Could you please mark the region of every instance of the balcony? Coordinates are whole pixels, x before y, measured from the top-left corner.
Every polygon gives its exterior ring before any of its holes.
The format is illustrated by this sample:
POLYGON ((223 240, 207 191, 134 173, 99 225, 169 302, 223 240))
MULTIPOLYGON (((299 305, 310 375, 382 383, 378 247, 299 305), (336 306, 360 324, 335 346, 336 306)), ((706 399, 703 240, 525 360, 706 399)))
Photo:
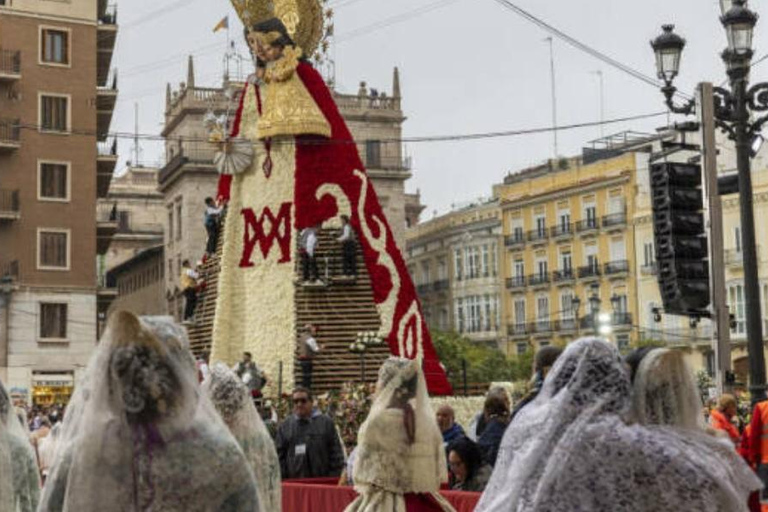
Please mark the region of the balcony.
POLYGON ((632 314, 625 312, 614 312, 612 315, 612 325, 620 328, 623 327, 627 327, 632 325, 632 314))
POLYGON ((587 280, 590 279, 599 279, 601 274, 599 264, 594 264, 592 265, 583 266, 578 269, 578 275, 579 279, 587 280))
POLYGON ((511 290, 516 289, 525 288, 526 284, 525 276, 515 276, 506 279, 506 288, 511 290))
POLYGON ((367 157, 364 153, 364 147, 361 155, 365 156, 364 161, 367 170, 380 171, 392 171, 409 172, 412 167, 412 161, 410 157, 401 158, 396 156, 389 156, 367 157))
POLYGON ((575 274, 572 268, 569 268, 561 270, 557 270, 553 272, 553 281, 556 283, 563 284, 573 282, 575 279, 575 274))
POLYGON ((433 291, 438 292, 442 292, 448 290, 450 286, 450 281, 447 279, 442 279, 432 283, 432 287, 433 291))
POLYGON ((578 321, 574 318, 566 318, 568 319, 563 319, 555 321, 555 331, 563 333, 564 332, 575 332, 578 327, 578 321))
POLYGON ((117 9, 115 5, 108 6, 105 0, 99 0, 98 15, 97 38, 98 43, 97 48, 97 85, 104 86, 107 84, 109 72, 112 62, 117 36, 117 9))
POLYGON ((525 244, 525 238, 522 231, 518 231, 510 235, 505 236, 505 246, 508 248, 523 247, 525 244))
POLYGON ((570 223, 562 223, 551 228, 551 235, 553 239, 565 239, 573 237, 573 225, 570 223))
POLYGON ((542 319, 530 324, 529 329, 534 333, 538 334, 553 333, 553 323, 548 319, 542 319))
POLYGON ((101 314, 106 314, 107 311, 112 302, 117 298, 119 294, 115 280, 109 273, 105 275, 99 275, 97 278, 97 311, 101 314))
POLYGON ((5 151, 12 151, 21 148, 21 131, 20 120, 18 119, 13 120, 0 118, 0 152, 5 151))
POLYGON ((531 286, 547 286, 550 282, 550 277, 548 272, 542 272, 534 274, 528 276, 528 284, 531 286))
POLYGON ((620 276, 626 276, 629 272, 629 262, 626 260, 618 260, 616 261, 609 262, 604 265, 604 274, 607 276, 617 277, 620 276))
POLYGON ((0 268, 0 285, 9 283, 13 284, 18 282, 20 278, 20 265, 18 260, 14 260, 4 264, 0 268))
POLYGON ((602 222, 602 227, 609 230, 613 230, 620 229, 626 227, 627 223, 627 217, 626 212, 615 213, 609 214, 603 217, 602 222))
POLYGON ((117 150, 117 141, 116 139, 111 143, 97 143, 97 198, 106 198, 109 188, 118 159, 117 150))
POLYGON ((548 233, 546 228, 539 228, 541 229, 530 230, 527 234, 527 241, 534 243, 545 243, 548 239, 548 233))
POLYGON ((117 210, 116 205, 103 204, 99 204, 97 208, 97 252, 100 256, 106 254, 113 239, 118 229, 117 210))
POLYGON ((508 336, 515 338, 527 337, 531 332, 528 325, 524 323, 515 323, 507 326, 507 332, 508 336))
POLYGON ((584 235, 593 234, 597 232, 599 227, 597 218, 589 218, 584 220, 578 221, 576 224, 576 230, 580 235, 584 235))
POLYGON ((11 221, 20 219, 21 215, 20 210, 19 190, 6 190, 0 189, 0 221, 11 221))
POLYGON ((115 73, 111 81, 111 84, 106 86, 98 86, 97 91, 97 138, 101 143, 107 140, 109 130, 118 95, 117 82, 117 74, 115 73))
POLYGON ((0 82, 13 82, 21 79, 21 55, 20 51, 15 51, 0 49, 0 82))
POLYGON ((652 263, 647 265, 643 265, 641 268, 641 274, 646 275, 655 275, 658 273, 658 269, 656 263, 652 263))
MULTIPOLYGON (((726 266, 733 268, 743 268, 743 252, 739 249, 730 249, 725 251, 725 262, 726 266)), ((761 255, 761 248, 758 244, 756 247, 756 253, 758 261, 760 261, 761 255)))

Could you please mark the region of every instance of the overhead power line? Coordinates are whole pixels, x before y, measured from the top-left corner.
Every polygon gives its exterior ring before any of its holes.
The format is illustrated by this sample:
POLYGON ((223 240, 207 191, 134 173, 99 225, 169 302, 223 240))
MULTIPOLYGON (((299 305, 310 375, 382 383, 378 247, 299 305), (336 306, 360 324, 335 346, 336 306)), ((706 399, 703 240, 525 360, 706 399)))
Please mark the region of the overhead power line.
MULTIPOLYGON (((493 0, 497 3, 514 12, 548 32, 573 47, 584 52, 609 65, 649 85, 659 88, 660 84, 656 79, 640 72, 595 49, 567 34, 508 0, 493 0)), ((678 91, 677 94, 683 97, 690 98, 690 95, 678 91)))
MULTIPOLYGON (((666 111, 617 118, 601 121, 579 123, 554 127, 545 127, 475 133, 444 135, 376 139, 382 143, 418 143, 441 142, 454 142, 501 138, 547 133, 556 129, 560 131, 570 130, 649 119, 667 115, 666 111)), ((127 132, 114 132, 107 134, 107 138, 126 139, 136 139, 151 141, 165 141, 165 138, 157 134, 139 134, 127 132)), ((358 144, 354 141, 330 139, 314 139, 285 142, 290 144, 315 145, 342 144, 358 144)), ((206 137, 173 137, 173 141, 190 142, 209 142, 206 137)), ((95 131, 87 130, 71 130, 69 134, 94 137, 98 135, 95 131)), ((21 123, 19 127, 24 130, 39 131, 41 127, 36 124, 21 123)), ((279 138, 272 144, 281 144, 279 138)))

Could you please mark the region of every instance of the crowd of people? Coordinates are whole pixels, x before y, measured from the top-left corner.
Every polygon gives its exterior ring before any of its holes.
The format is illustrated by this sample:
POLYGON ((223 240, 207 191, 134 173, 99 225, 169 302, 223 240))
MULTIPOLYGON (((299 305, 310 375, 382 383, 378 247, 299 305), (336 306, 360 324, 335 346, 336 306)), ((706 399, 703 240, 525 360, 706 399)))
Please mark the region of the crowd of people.
POLYGON ((768 403, 759 404, 744 434, 731 422, 737 408, 733 396, 723 395, 705 422, 699 391, 681 353, 665 349, 644 349, 622 359, 614 346, 597 338, 581 339, 563 350, 548 347, 537 354, 530 393, 513 408, 505 388, 490 389, 481 412, 465 427, 457 423, 453 408, 443 405, 433 412, 419 362, 392 356, 381 366, 372 408, 358 432, 357 446, 347 454, 332 418, 317 409, 312 389, 302 386, 292 389, 292 412, 270 433, 254 403, 252 381, 266 378, 247 354, 234 368, 193 358, 183 328, 166 318, 136 316, 122 312, 113 318, 67 408, 33 409, 28 417, 16 407, 0 382, 0 508, 3 512, 137 510, 193 511, 280 511, 282 479, 339 477, 342 484, 353 485, 359 497, 346 509, 350 512, 454 510, 438 491, 448 483, 450 489, 481 493, 477 511, 664 511, 681 510, 746 511, 752 494, 752 510, 759 510, 757 491, 763 486, 755 471, 765 472, 768 450, 762 450, 762 435, 768 403))

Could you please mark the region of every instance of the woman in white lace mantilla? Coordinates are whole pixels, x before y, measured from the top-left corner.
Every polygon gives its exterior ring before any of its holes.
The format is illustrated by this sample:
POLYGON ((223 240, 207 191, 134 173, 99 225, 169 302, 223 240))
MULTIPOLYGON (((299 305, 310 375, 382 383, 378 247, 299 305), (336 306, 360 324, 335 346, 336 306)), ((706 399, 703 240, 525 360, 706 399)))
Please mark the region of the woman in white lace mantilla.
POLYGON ((202 386, 208 396, 244 452, 247 460, 255 474, 259 498, 263 511, 274 512, 281 510, 281 488, 280 465, 275 445, 251 398, 248 388, 231 369, 221 362, 217 362, 212 367, 202 386))
POLYGON ((32 512, 36 510, 40 489, 40 480, 33 447, 29 441, 28 435, 18 418, 8 393, 0 381, 0 511, 6 512, 32 512))
POLYGON ((194 359, 189 351, 185 331, 168 319, 135 316, 125 311, 111 316, 107 330, 90 361, 84 382, 79 383, 66 414, 55 460, 44 489, 39 511, 44 512, 133 512, 140 511, 163 512, 252 512, 261 510, 254 477, 242 451, 198 385, 194 359))
POLYGON ((711 446, 674 430, 625 424, 631 405, 631 386, 629 374, 615 347, 598 338, 585 338, 569 345, 548 375, 539 396, 521 412, 505 433, 494 472, 477 508, 478 512, 540 511, 555 512, 595 511, 658 512, 693 510, 700 512, 745 511, 748 494, 760 483, 729 460, 709 454, 711 446))
POLYGON ((375 400, 370 413, 359 432, 357 453, 353 471, 354 486, 360 496, 347 508, 345 512, 405 512, 406 508, 410 511, 454 511, 438 492, 442 483, 447 481, 447 468, 441 434, 434 419, 434 414, 431 409, 422 370, 417 361, 391 356, 380 368, 375 400))

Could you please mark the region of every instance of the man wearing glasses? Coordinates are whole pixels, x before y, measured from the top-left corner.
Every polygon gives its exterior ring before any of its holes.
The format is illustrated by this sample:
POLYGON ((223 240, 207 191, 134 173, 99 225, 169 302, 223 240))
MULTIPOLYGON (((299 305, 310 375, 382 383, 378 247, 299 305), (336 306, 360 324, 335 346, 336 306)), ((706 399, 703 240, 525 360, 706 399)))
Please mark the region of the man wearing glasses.
POLYGON ((340 475, 344 465, 344 457, 339 437, 332 419, 314 408, 313 398, 310 389, 297 386, 292 393, 293 413, 279 427, 276 440, 277 449, 283 479, 333 477, 340 475))

